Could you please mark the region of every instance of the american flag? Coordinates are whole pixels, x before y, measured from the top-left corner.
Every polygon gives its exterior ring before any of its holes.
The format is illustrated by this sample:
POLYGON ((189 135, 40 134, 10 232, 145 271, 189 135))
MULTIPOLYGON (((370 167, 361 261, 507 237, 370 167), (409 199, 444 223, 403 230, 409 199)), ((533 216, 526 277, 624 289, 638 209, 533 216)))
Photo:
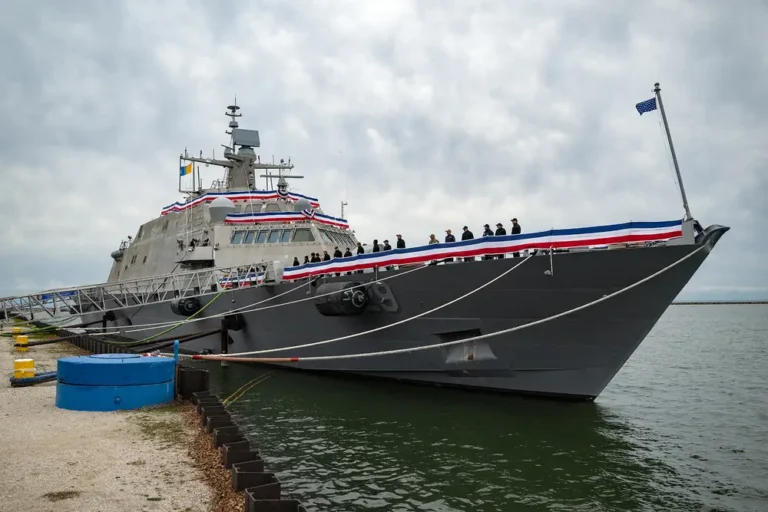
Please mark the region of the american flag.
POLYGON ((636 104, 636 108, 640 115, 646 112, 650 112, 651 111, 656 110, 657 106, 656 98, 655 97, 636 104))

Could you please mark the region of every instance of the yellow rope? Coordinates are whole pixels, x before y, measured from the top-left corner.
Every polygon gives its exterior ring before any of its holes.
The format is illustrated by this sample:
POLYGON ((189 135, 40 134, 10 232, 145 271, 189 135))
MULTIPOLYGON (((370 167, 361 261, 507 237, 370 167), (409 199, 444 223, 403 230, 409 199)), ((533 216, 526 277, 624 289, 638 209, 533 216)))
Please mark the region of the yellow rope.
POLYGON ((241 398, 251 389, 257 385, 269 379, 274 372, 274 370, 255 378, 239 388, 233 393, 224 400, 223 399, 223 404, 226 406, 230 405, 241 398))

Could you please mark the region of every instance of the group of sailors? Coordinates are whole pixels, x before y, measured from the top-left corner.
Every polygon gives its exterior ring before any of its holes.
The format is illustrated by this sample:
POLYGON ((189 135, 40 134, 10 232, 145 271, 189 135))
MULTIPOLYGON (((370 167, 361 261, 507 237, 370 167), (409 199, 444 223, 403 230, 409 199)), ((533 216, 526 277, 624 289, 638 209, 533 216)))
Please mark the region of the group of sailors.
MULTIPOLYGON (((334 258, 344 258, 353 256, 352 252, 348 246, 343 253, 337 245, 332 256, 328 251, 323 251, 323 255, 314 252, 304 258, 303 263, 299 261, 298 257, 294 257, 293 266, 298 266, 305 264, 329 261, 334 258)), ((491 229, 489 224, 484 224, 482 236, 504 236, 508 233, 500 221, 496 226, 495 232, 491 229)), ((371 253, 375 253, 392 250, 389 240, 385 240, 380 244, 378 240, 374 238, 371 253)), ((463 226, 460 240, 470 240, 475 238, 468 226, 463 226)), ((521 234, 521 227, 516 218, 512 218, 511 234, 521 234)), ((406 249, 406 243, 401 234, 396 234, 396 249, 406 249)), ((447 228, 444 243, 451 243, 457 241, 450 228, 447 228)), ((356 248, 356 254, 366 254, 365 246, 359 241, 356 248)), ((434 234, 429 234, 428 245, 441 243, 434 234)), ((482 256, 487 260, 496 258, 503 259, 505 254, 482 256)), ((474 261, 475 257, 465 257, 463 261, 474 261)), ((455 258, 449 258, 441 261, 452 262, 455 258)), ((515 252, 512 257, 519 257, 521 253, 515 252)))

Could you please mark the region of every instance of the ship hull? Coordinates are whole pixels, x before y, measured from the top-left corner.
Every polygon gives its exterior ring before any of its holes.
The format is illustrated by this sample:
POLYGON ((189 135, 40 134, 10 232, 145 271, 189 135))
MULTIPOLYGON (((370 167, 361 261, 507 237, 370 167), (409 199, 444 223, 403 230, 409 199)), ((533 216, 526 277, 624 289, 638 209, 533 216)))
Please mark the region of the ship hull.
MULTIPOLYGON (((168 303, 149 304, 116 311, 117 320, 109 326, 126 326, 120 334, 136 341, 160 336, 192 334, 221 327, 221 318, 205 318, 238 308, 261 309, 243 313, 241 329, 228 331, 226 344, 218 334, 181 344, 182 352, 198 353, 206 348, 214 353, 235 353, 271 350, 251 357, 299 358, 298 362, 272 364, 305 370, 387 378, 412 382, 588 400, 596 398, 629 358, 709 254, 727 227, 714 227, 698 237, 698 244, 567 253, 533 257, 521 264, 523 257, 429 266, 412 271, 379 272, 377 288, 391 299, 383 310, 370 306, 361 315, 324 316, 316 309, 316 299, 302 300, 324 290, 303 282, 226 290, 217 299, 215 292, 198 298, 203 305, 216 298, 199 316, 200 320, 182 324, 168 333, 169 326, 130 332, 145 324, 186 320, 173 312, 168 303), (588 308, 521 330, 480 340, 423 350, 417 348, 497 332, 555 316, 631 286, 696 251, 703 243, 704 249, 649 281, 588 308), (349 357, 354 354, 415 348, 412 352, 371 357, 349 357), (493 280, 519 263, 520 267, 464 299, 451 302, 493 280), (304 358, 329 356, 328 360, 300 361, 304 358), (349 336, 342 340, 320 344, 316 342, 349 336), (445 306, 420 318, 414 316, 445 306), (306 344, 315 344, 301 348, 289 348, 306 344)), ((373 273, 325 277, 324 283, 373 281, 373 273)), ((84 322, 97 320, 103 313, 86 313, 84 322)))

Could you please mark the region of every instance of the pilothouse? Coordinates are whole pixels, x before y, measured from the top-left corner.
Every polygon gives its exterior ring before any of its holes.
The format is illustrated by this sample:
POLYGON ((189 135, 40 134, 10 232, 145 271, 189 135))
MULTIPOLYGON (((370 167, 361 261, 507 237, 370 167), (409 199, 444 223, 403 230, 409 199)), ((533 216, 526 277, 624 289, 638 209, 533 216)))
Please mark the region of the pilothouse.
POLYGON ((264 163, 256 151, 261 145, 259 130, 239 128, 240 107, 234 104, 228 107, 230 144, 224 146, 224 159, 194 157, 185 152, 179 158, 179 192, 186 194, 184 200, 165 207, 159 217, 141 226, 135 237, 112 254, 114 262, 109 278, 111 282, 207 268, 249 266, 255 263, 280 261, 286 267, 293 265, 295 259, 302 263, 312 254, 333 254, 336 248, 354 250, 357 241, 346 220, 325 214, 316 198, 290 191, 289 180, 304 178, 291 173, 295 165, 282 159, 277 163, 264 163), (208 189, 203 188, 199 170, 199 164, 224 168, 224 177, 213 181, 208 189), (262 178, 265 188, 259 189, 262 178), (191 180, 192 188, 184 183, 191 180))

